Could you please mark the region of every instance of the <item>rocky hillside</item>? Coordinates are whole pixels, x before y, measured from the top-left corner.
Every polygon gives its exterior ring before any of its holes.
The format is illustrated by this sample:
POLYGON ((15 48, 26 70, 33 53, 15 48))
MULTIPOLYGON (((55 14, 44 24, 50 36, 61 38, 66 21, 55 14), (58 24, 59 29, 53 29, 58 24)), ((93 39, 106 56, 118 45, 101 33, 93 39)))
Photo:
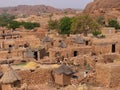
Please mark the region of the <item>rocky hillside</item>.
POLYGON ((45 13, 55 13, 60 14, 65 12, 70 13, 74 13, 77 11, 73 9, 67 9, 63 10, 54 8, 54 7, 42 5, 32 5, 34 6, 30 5, 20 5, 15 7, 10 7, 0 8, 0 14, 4 12, 6 12, 10 14, 17 15, 39 15, 45 13))
POLYGON ((120 0, 94 0, 93 2, 89 3, 86 7, 84 11, 84 13, 88 13, 95 16, 105 15, 107 17, 112 18, 110 17, 114 18, 119 16, 120 14, 120 0))

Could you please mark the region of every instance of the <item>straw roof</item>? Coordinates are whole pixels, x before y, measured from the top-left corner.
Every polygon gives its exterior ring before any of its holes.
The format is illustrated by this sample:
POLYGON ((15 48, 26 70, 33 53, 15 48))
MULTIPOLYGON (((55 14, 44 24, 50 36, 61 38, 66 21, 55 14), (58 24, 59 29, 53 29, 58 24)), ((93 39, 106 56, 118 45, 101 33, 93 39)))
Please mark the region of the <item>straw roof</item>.
POLYGON ((7 84, 14 83, 16 81, 21 80, 21 77, 19 76, 18 75, 10 66, 8 71, 4 73, 3 77, 1 79, 1 83, 7 84))
POLYGON ((79 36, 77 36, 74 38, 74 42, 79 44, 83 44, 84 42, 83 38, 79 36))
POLYGON ((68 47, 67 46, 64 42, 65 41, 61 41, 59 45, 59 47, 64 48, 68 47))
POLYGON ((64 74, 69 75, 73 73, 71 69, 67 66, 65 65, 63 65, 61 66, 55 70, 55 73, 60 74, 64 74))
POLYGON ((47 37, 44 37, 43 42, 49 42, 53 41, 52 38, 49 37, 49 36, 45 36, 47 37))

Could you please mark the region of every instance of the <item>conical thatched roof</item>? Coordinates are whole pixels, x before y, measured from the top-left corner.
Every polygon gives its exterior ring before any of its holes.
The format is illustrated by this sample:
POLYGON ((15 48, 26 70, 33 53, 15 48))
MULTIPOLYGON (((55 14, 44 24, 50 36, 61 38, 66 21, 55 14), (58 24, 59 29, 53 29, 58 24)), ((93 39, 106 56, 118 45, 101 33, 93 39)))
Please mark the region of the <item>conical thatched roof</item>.
POLYGON ((14 83, 16 81, 21 80, 21 76, 20 78, 17 73, 10 67, 8 71, 4 73, 3 77, 1 79, 1 83, 7 84, 14 83))
POLYGON ((83 38, 81 36, 77 36, 74 38, 74 42, 79 44, 83 44, 84 42, 83 38))
POLYGON ((73 73, 72 68, 71 70, 68 66, 64 65, 63 65, 59 67, 55 70, 56 75, 57 74, 64 74, 69 75, 73 73))
POLYGON ((44 37, 43 42, 52 42, 53 41, 52 38, 49 37, 49 36, 45 36, 47 37, 44 37))
POLYGON ((68 47, 67 46, 64 42, 65 41, 60 41, 59 46, 59 47, 64 48, 68 47))

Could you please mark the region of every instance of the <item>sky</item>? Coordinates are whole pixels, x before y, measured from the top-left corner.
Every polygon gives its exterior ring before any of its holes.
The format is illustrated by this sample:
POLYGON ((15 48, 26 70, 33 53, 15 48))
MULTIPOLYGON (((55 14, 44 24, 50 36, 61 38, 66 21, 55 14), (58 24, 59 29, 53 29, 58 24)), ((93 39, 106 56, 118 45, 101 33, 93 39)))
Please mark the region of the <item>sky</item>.
POLYGON ((66 8, 71 8, 80 9, 84 9, 84 8, 87 4, 88 3, 94 1, 92 0, 0 0, 0 7, 16 6, 19 5, 42 5, 40 4, 45 5, 52 6, 58 8, 63 8, 61 9, 66 8))

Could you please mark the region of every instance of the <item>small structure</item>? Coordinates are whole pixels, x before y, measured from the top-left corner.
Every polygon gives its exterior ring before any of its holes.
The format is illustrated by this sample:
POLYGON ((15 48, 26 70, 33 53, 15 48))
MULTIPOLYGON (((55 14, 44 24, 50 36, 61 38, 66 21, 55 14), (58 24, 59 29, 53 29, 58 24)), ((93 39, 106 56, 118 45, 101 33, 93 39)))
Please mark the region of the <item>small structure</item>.
POLYGON ((55 70, 55 83, 60 85, 63 86, 71 84, 71 74, 73 73, 72 70, 67 66, 63 65, 61 66, 55 70))
POLYGON ((46 36, 45 38, 44 36, 43 42, 52 42, 54 40, 48 36, 46 36))
POLYGON ((14 71, 10 66, 8 71, 4 73, 3 77, 1 79, 2 90, 10 90, 15 87, 20 87, 20 83, 21 77, 19 77, 15 71, 14 71))
POLYGON ((82 37, 81 36, 77 36, 74 38, 74 42, 78 44, 84 44, 84 41, 82 37))
POLYGON ((24 53, 24 57, 27 58, 34 58, 36 60, 42 59, 46 54, 45 48, 34 48, 32 49, 28 48, 24 53))
POLYGON ((59 47, 64 48, 68 47, 67 46, 64 41, 61 41, 60 39, 59 43, 59 47))

